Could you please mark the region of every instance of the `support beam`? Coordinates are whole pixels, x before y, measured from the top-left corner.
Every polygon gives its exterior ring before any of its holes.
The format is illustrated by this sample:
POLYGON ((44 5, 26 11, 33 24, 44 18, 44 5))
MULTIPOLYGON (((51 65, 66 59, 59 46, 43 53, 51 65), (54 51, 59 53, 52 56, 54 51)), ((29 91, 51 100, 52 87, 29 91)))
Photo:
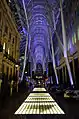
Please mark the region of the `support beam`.
POLYGON ((54 11, 53 11, 53 23, 54 23, 54 32, 55 32, 57 38, 59 43, 59 46, 61 48, 61 50, 63 52, 68 71, 69 74, 71 85, 73 85, 73 79, 72 79, 71 69, 70 69, 69 61, 68 61, 68 57, 67 57, 67 46, 66 46, 66 31, 65 31, 64 17, 63 17, 63 10, 62 10, 62 0, 60 0, 60 13, 61 13, 61 23, 62 23, 63 46, 60 40, 60 38, 57 32, 56 32, 56 23, 55 24, 54 11), (64 46, 64 47, 63 47, 64 46))
POLYGON ((66 63, 67 67, 70 80, 71 85, 75 85, 73 83, 73 80, 70 67, 67 55, 67 46, 66 42, 67 38, 66 40, 66 34, 64 20, 63 11, 62 4, 62 0, 60 0, 60 8, 61 16, 62 30, 63 39, 64 51, 64 56, 66 63))
POLYGON ((58 34, 56 30, 55 31, 55 32, 58 42, 60 48, 63 53, 64 53, 64 50, 63 45, 58 34))
MULTIPOLYGON (((26 56, 28 43, 29 35, 28 33, 27 35, 26 40, 25 52, 25 56, 24 60, 23 69, 22 73, 21 80, 23 80, 24 73, 26 64, 26 56)), ((25 2, 26 1, 22 0, 23 4, 23 7, 24 11, 27 24, 27 30, 28 32, 29 33, 29 27, 27 15, 25 4, 25 2)))
POLYGON ((66 64, 65 67, 65 83, 67 83, 67 75, 66 64))
POLYGON ((56 69, 58 70, 58 74, 59 84, 60 82, 60 69, 56 69))
POLYGON ((33 69, 31 70, 35 71, 36 69, 36 65, 35 60, 32 56, 33 60, 33 68, 32 66, 33 69))
POLYGON ((53 13, 53 20, 54 28, 54 32, 56 35, 58 42, 60 48, 63 53, 64 50, 63 45, 58 34, 56 30, 56 23, 55 19, 54 10, 52 11, 53 13))
POLYGON ((54 55, 55 57, 54 52, 53 44, 52 37, 52 33, 50 28, 49 28, 50 40, 52 50, 52 54, 53 64, 54 71, 56 78, 56 83, 59 84, 58 79, 56 68, 55 59, 54 55))
POLYGON ((64 85, 64 69, 63 68, 65 67, 62 67, 62 79, 64 85))
POLYGON ((22 75, 21 78, 21 82, 23 79, 24 74, 26 63, 26 55, 27 51, 28 39, 26 37, 26 41, 25 52, 24 60, 23 67, 22 75))
POLYGON ((76 79, 75 72, 75 68, 74 57, 72 61, 73 69, 73 73, 75 86, 76 86, 76 79))

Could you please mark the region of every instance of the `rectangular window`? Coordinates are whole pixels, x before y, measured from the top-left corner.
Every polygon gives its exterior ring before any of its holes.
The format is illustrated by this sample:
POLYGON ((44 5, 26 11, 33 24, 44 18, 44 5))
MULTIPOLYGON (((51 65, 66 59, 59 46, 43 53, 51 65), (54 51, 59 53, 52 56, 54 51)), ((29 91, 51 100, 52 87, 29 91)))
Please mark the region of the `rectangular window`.
POLYGON ((6 35, 8 32, 8 28, 9 27, 5 26, 5 31, 6 35))
POLYGON ((72 35, 72 43, 74 46, 74 37, 72 35))
POLYGON ((13 57, 13 50, 12 52, 12 59, 13 57))
POLYGON ((2 64, 2 73, 4 73, 4 64, 2 64))
POLYGON ((11 39, 11 33, 9 33, 9 39, 11 39))
POLYGON ((8 65, 6 70, 8 71, 6 71, 7 75, 7 81, 9 78, 9 68, 8 65))
POLYGON ((15 39, 15 44, 17 44, 17 35, 15 39))
POLYGON ((5 42, 4 41, 3 48, 4 51, 6 46, 5 42))
POLYGON ((1 21, 1 11, 0 13, 0 23, 1 21))
POLYGON ((72 39, 73 46, 76 42, 76 33, 74 33, 72 39))
POLYGON ((78 5, 76 12, 77 18, 79 15, 79 7, 78 5))
POLYGON ((70 48, 70 41, 68 41, 68 52, 70 48))
POLYGON ((14 39, 13 37, 12 43, 14 43, 14 39))
POLYGON ((12 77, 12 69, 11 67, 10 74, 12 77))
POLYGON ((12 41, 11 40, 11 33, 9 33, 9 37, 8 42, 12 41))
POLYGON ((79 28, 78 26, 77 33, 78 39, 79 41, 79 28))
POLYGON ((74 33, 74 43, 76 43, 76 33, 74 33))
POLYGON ((8 56, 10 53, 10 51, 8 47, 8 56))

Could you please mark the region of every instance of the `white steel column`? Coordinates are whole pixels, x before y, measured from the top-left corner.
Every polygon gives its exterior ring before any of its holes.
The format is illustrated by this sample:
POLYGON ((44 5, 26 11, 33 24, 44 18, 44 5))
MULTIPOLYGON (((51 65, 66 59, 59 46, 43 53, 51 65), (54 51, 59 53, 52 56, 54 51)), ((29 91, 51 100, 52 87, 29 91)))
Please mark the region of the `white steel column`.
POLYGON ((73 85, 73 81, 70 67, 67 55, 67 49, 66 38, 66 34, 64 21, 63 12, 62 4, 62 0, 60 0, 60 8, 61 16, 62 30, 63 39, 64 51, 64 56, 66 63, 69 75, 70 79, 71 85, 73 85))
MULTIPOLYGON (((51 30, 49 31, 50 32, 50 43, 51 43, 51 48, 52 48, 53 69, 54 68, 54 72, 56 77, 56 82, 57 82, 57 84, 59 84, 59 82, 58 82, 58 76, 57 77, 56 64, 55 64, 55 57, 54 56, 56 56, 54 55, 53 41, 52 41, 52 33, 51 33, 51 30)), ((49 28, 50 29, 50 28, 49 28)))
POLYGON ((24 11, 27 24, 27 32, 28 32, 26 40, 25 52, 25 56, 24 60, 23 69, 22 73, 21 80, 23 80, 24 73, 26 64, 26 56, 28 43, 29 35, 29 27, 27 15, 25 4, 25 2, 26 1, 22 0, 23 4, 23 7, 24 11))

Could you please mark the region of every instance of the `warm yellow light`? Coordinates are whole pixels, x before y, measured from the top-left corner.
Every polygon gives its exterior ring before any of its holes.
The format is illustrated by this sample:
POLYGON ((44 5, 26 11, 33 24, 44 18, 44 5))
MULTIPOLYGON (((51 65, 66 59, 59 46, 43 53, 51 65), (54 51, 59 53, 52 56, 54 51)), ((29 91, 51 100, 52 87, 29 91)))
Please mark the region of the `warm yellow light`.
POLYGON ((33 91, 46 91, 46 89, 44 88, 34 88, 33 91))
POLYGON ((76 34, 74 32, 74 43, 76 43, 76 34))
MULTIPOLYGON (((31 93, 19 108, 15 113, 16 114, 65 114, 63 111, 58 105, 55 101, 50 95, 49 93, 41 93, 37 92, 39 93, 31 93)), ((36 89, 35 87, 33 91, 37 89, 37 87, 36 89)), ((43 89, 39 88, 38 89, 43 90, 41 89, 45 90, 42 88, 43 89)))
POLYGON ((10 52, 9 48, 8 47, 8 56, 10 52))
POLYGON ((18 65, 14 65, 17 67, 18 67, 18 65))
POLYGON ((78 26, 77 33, 78 39, 79 41, 79 28, 78 26))
POLYGON ((3 45, 3 50, 5 50, 5 41, 3 45))

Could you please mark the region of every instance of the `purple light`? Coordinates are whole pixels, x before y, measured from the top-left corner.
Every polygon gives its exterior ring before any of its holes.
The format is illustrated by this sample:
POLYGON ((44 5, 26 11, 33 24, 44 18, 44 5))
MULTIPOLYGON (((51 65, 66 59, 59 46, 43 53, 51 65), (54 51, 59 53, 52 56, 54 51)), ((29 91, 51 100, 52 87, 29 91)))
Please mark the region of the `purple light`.
MULTIPOLYGON (((50 46, 50 35, 48 26, 50 26, 49 21, 49 19, 47 17, 48 11, 44 5, 47 3, 45 1, 45 4, 39 4, 42 2, 39 0, 37 3, 35 2, 34 1, 32 7, 30 3, 32 2, 29 2, 29 5, 27 7, 27 13, 26 14, 26 6, 24 0, 23 1, 23 5, 25 13, 27 24, 27 30, 30 35, 27 36, 29 36, 27 40, 28 40, 29 50, 30 50, 30 54, 33 60, 33 67, 34 65, 33 69, 35 69, 36 65, 36 64, 40 62, 41 63, 43 68, 44 68, 46 61, 46 57, 48 60, 50 56, 48 55, 51 55, 50 46), (28 13, 28 17, 27 19, 27 14, 28 13)), ((55 65, 55 61, 54 56, 53 54, 53 64, 55 71, 55 72, 57 83, 58 85, 58 81, 55 65)), ((25 52, 25 55, 24 65, 23 72, 25 67, 26 61, 25 63, 26 59, 26 55, 27 53, 25 52)), ((27 49, 27 45, 26 44, 26 48, 27 49)), ((25 51, 28 51, 26 49, 25 51)), ((54 54, 54 52, 52 53, 54 54)))

